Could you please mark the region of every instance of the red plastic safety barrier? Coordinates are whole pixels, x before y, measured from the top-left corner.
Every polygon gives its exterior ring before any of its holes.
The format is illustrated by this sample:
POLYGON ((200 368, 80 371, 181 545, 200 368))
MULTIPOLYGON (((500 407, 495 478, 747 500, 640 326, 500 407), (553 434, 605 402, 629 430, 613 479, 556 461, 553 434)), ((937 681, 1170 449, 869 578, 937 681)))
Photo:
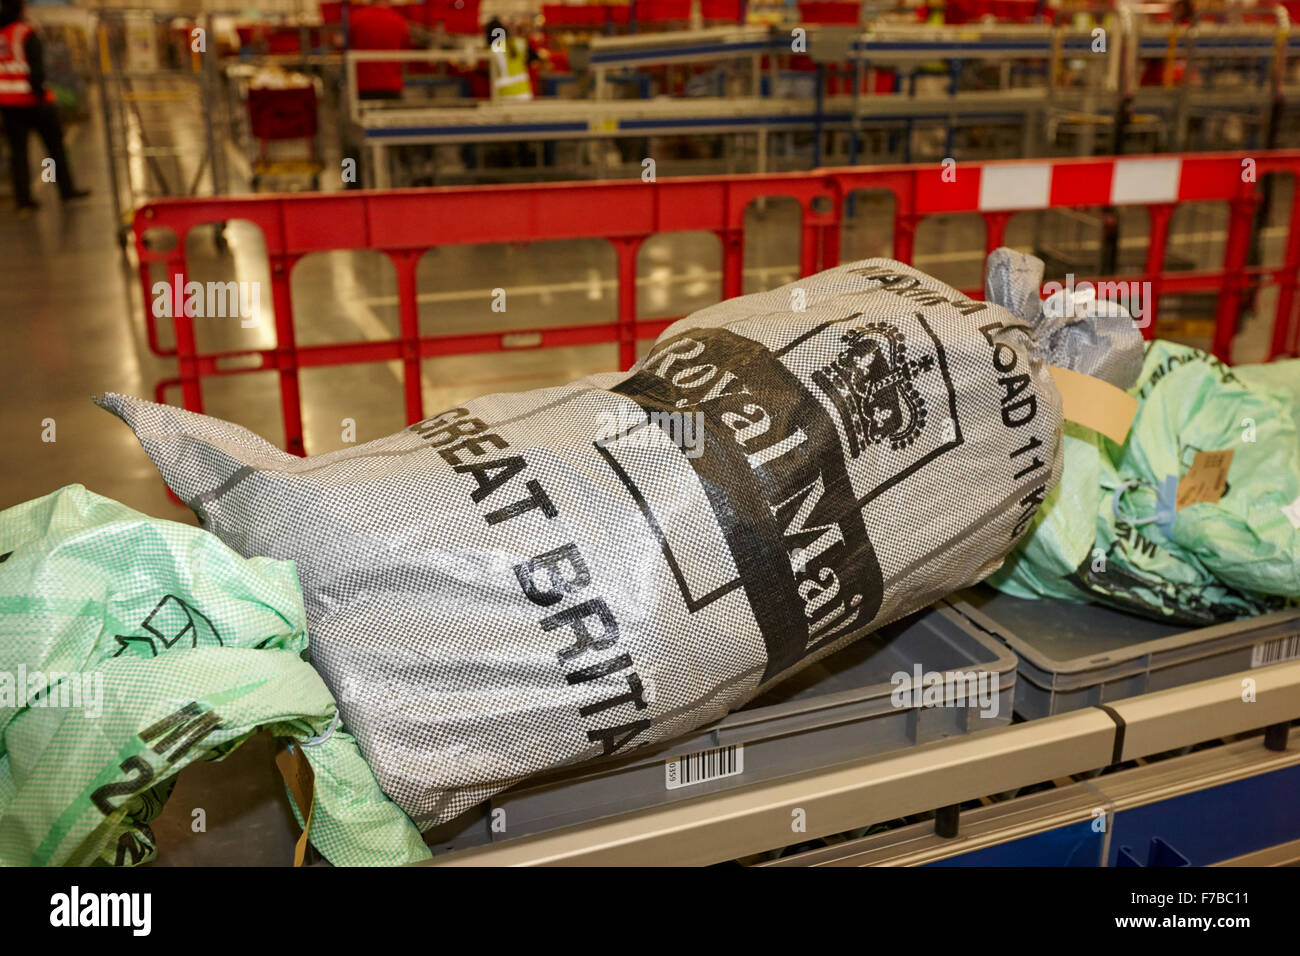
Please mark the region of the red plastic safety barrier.
POLYGON ((133 224, 144 292, 148 340, 154 353, 177 359, 178 375, 156 387, 159 402, 169 387, 179 387, 184 408, 202 412, 203 378, 270 370, 278 372, 287 450, 305 454, 298 374, 301 368, 397 361, 403 364, 405 412, 409 423, 423 419, 420 362, 428 357, 504 351, 514 347, 519 335, 489 329, 465 335, 423 336, 419 333, 417 264, 431 248, 450 245, 588 238, 608 240, 617 252, 618 304, 616 321, 603 325, 559 326, 530 330, 528 348, 618 343, 621 367, 633 364, 637 340, 657 336, 673 319, 639 320, 636 313, 637 252, 648 237, 669 231, 713 231, 721 241, 724 298, 741 294, 746 208, 759 197, 793 197, 802 209, 800 272, 805 276, 838 263, 844 201, 858 190, 886 190, 896 198, 892 257, 911 263, 917 226, 930 215, 966 212, 983 217, 987 252, 1001 245, 1009 219, 1021 211, 1054 208, 1139 205, 1149 212, 1149 244, 1141 272, 1104 278, 1108 282, 1150 282, 1145 334, 1154 336, 1162 294, 1196 292, 1218 294, 1213 352, 1228 361, 1239 314, 1248 298, 1261 284, 1274 283, 1278 291, 1269 358, 1297 353, 1300 328, 1294 319, 1300 258, 1300 202, 1292 203, 1282 263, 1275 266, 1247 266, 1263 177, 1273 173, 1300 175, 1300 151, 1280 151, 1253 155, 1253 176, 1246 176, 1241 155, 1192 155, 961 163, 950 172, 939 166, 852 167, 791 174, 474 187, 218 198, 161 199, 137 209, 133 224), (268 251, 277 342, 275 348, 216 353, 197 350, 193 319, 184 315, 185 237, 196 226, 239 219, 259 226, 268 251), (297 345, 290 282, 295 263, 313 252, 340 250, 375 250, 389 257, 396 272, 400 334, 396 339, 297 345), (1171 219, 1180 202, 1223 201, 1230 211, 1222 267, 1205 271, 1168 271, 1164 258, 1171 219), (177 286, 173 306, 175 347, 163 348, 151 308, 156 267, 177 286), (145 242, 148 230, 174 232, 176 243, 145 242))

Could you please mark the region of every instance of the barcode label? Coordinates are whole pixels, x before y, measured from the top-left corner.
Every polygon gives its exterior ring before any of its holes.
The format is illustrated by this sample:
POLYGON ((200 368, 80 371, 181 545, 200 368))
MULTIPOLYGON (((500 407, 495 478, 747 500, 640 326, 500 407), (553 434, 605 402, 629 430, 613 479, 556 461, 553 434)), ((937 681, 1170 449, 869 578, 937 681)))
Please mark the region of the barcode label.
POLYGON ((743 744, 737 744, 708 750, 667 760, 665 764, 665 789, 672 790, 743 773, 743 744))
POLYGON ((1260 667, 1300 657, 1300 633, 1254 645, 1252 649, 1251 668, 1260 667))

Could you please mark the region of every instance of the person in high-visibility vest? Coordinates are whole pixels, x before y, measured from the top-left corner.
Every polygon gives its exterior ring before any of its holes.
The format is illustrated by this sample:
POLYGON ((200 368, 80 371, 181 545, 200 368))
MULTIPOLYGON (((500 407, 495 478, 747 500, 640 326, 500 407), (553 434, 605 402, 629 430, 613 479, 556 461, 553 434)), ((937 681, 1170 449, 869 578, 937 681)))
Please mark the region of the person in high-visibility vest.
POLYGON ((23 19, 23 0, 0 0, 0 115, 11 152, 10 167, 14 197, 20 216, 29 215, 38 205, 32 198, 28 146, 29 134, 34 131, 39 134, 53 163, 52 172, 62 200, 81 198, 90 193, 76 187, 64 149, 61 128, 54 107, 53 93, 46 89, 42 45, 34 28, 23 19))
POLYGON ((525 39, 510 35, 499 19, 493 18, 484 29, 489 50, 492 100, 530 101, 533 95, 529 66, 539 58, 525 39))

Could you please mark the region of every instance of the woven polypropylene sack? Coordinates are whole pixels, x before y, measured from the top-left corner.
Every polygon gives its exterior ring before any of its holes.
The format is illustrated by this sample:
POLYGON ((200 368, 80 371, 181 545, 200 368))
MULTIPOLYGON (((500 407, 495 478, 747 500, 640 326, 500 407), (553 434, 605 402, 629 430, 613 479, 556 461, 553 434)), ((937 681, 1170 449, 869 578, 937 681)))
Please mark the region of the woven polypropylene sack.
POLYGON ((631 372, 595 375, 561 387, 481 397, 369 444, 304 459, 285 454, 242 427, 112 393, 99 402, 129 423, 169 484, 209 528, 242 554, 293 558, 299 569, 312 633, 312 660, 338 698, 344 719, 383 787, 423 828, 441 823, 521 778, 552 768, 662 742, 719 717, 801 666, 994 570, 1060 476, 1061 401, 1026 324, 999 306, 974 301, 907 265, 876 259, 845 265, 771 291, 726 301, 672 324, 631 372))
POLYGON ((1294 421, 1300 426, 1300 359, 1293 359, 1261 364, 1238 365, 1233 367, 1234 374, 1245 384, 1254 391, 1262 393, 1270 393, 1276 401, 1289 411, 1294 421))
POLYGON ((385 864, 425 859, 430 855, 410 821, 384 796, 349 735, 337 728, 335 702, 320 677, 303 659, 307 646, 305 613, 293 564, 265 558, 243 559, 205 530, 151 518, 73 484, 46 496, 0 512, 0 865, 126 865, 150 861, 157 853, 149 823, 161 810, 181 769, 198 760, 220 760, 259 730, 300 741, 315 776, 310 838, 335 864, 385 864))

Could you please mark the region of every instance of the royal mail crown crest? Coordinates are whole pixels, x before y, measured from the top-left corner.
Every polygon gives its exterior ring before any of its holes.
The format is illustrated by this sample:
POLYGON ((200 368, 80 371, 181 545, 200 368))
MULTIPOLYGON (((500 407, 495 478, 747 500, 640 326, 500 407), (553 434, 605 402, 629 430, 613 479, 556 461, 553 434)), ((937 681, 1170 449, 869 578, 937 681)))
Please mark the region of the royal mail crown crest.
POLYGON ((915 360, 908 358, 906 341, 901 330, 887 323, 879 322, 851 329, 840 338, 845 347, 833 361, 812 374, 812 379, 834 403, 848 438, 850 456, 856 458, 866 446, 888 443, 895 451, 907 448, 917 439, 926 422, 926 404, 915 383, 917 377, 934 369, 934 356, 927 355, 915 360))

